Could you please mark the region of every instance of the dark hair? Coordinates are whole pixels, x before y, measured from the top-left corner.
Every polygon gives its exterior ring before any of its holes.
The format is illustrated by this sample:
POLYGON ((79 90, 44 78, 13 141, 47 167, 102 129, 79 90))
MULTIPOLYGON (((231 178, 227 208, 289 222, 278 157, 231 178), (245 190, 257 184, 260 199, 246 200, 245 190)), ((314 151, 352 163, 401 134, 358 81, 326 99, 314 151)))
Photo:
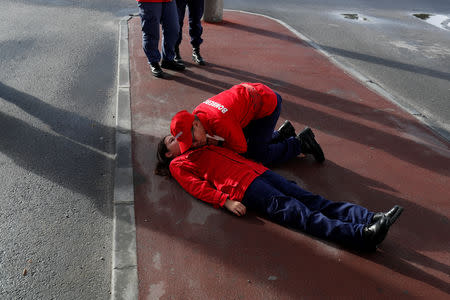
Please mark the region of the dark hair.
POLYGON ((172 158, 167 157, 165 154, 169 151, 165 143, 165 138, 168 136, 165 136, 159 141, 156 155, 158 160, 157 165, 155 169, 155 174, 160 176, 171 177, 169 166, 172 159, 172 158))

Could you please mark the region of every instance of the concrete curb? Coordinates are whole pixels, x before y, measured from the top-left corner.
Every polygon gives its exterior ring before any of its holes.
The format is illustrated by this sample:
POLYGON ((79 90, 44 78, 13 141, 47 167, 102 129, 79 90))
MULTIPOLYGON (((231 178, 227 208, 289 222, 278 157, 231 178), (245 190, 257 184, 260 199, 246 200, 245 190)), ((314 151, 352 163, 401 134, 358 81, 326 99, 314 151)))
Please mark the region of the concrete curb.
POLYGON ((136 234, 134 204, 133 172, 132 159, 131 136, 130 82, 128 39, 128 21, 131 17, 128 16, 121 19, 119 23, 118 71, 116 105, 116 150, 113 210, 113 231, 111 289, 111 299, 138 299, 138 276, 137 269, 136 234))
POLYGON ((401 100, 396 97, 380 84, 372 80, 351 67, 340 62, 332 55, 328 53, 309 38, 297 31, 286 23, 278 19, 262 14, 239 10, 223 9, 226 11, 231 11, 244 13, 264 17, 272 20, 280 24, 285 27, 298 37, 329 59, 332 63, 357 80, 364 84, 366 87, 382 96, 413 116, 423 124, 430 128, 435 133, 444 139, 450 142, 450 133, 436 121, 430 119, 421 113, 414 107, 412 105, 408 104, 406 100, 401 100))

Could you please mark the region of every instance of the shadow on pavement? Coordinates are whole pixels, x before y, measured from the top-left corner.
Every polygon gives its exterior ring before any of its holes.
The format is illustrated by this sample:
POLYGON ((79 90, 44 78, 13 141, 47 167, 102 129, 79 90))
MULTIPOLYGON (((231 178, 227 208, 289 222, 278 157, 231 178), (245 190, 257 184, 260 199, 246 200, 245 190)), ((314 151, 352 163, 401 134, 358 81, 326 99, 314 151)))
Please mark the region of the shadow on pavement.
POLYGON ((25 169, 73 191, 85 195, 92 200, 99 211, 110 216, 109 205, 104 206, 110 196, 105 193, 105 186, 111 185, 109 177, 106 170, 111 170, 113 165, 113 159, 109 156, 106 137, 113 136, 113 128, 109 128, 73 113, 56 108, 35 97, 0 83, 0 98, 17 106, 32 116, 39 119, 53 131, 46 132, 27 123, 22 120, 4 113, 0 111, 0 151, 12 159, 18 165, 25 169), (106 140, 101 140, 102 135, 106 140))

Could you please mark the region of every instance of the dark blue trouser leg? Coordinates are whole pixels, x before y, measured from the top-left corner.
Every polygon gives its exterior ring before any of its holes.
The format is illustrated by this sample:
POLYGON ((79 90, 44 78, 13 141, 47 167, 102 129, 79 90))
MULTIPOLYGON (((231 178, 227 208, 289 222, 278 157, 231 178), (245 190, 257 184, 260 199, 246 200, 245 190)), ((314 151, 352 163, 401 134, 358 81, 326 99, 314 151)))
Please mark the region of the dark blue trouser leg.
POLYGON ((366 225, 370 223, 373 213, 365 208, 355 204, 347 202, 336 202, 328 200, 319 195, 316 195, 303 189, 294 182, 289 180, 274 172, 269 170, 263 174, 263 178, 269 178, 270 184, 284 194, 298 199, 312 211, 318 211, 330 218, 340 220, 346 222, 362 224, 366 225))
POLYGON ((275 173, 269 170, 253 181, 247 190, 243 199, 242 203, 247 206, 249 210, 254 210, 271 220, 288 227, 299 229, 309 234, 341 244, 358 248, 363 247, 362 234, 362 230, 372 217, 373 213, 360 206, 349 203, 339 202, 333 202, 304 190, 294 183, 289 181, 275 173))
POLYGON ((162 42, 162 56, 164 60, 173 60, 175 55, 174 48, 179 35, 179 25, 177 8, 176 3, 173 1, 163 3, 163 8, 161 18, 161 22, 163 35, 162 42))
POLYGON ((189 16, 189 28, 190 42, 193 48, 198 48, 203 41, 201 37, 203 32, 203 28, 201 23, 201 19, 203 15, 204 11, 204 0, 188 0, 189 16))
POLYGON ((247 144, 248 148, 246 156, 267 165, 281 163, 286 161, 300 154, 301 153, 300 142, 293 137, 283 141, 272 143, 274 135, 274 130, 280 114, 282 99, 280 95, 277 94, 277 106, 273 113, 270 115, 260 119, 251 121, 243 130, 247 140, 247 144))
POLYGON ((187 2, 187 0, 176 0, 178 16, 179 24, 179 31, 178 38, 175 45, 177 48, 181 44, 182 38, 182 31, 184 20, 187 2))
POLYGON ((141 20, 142 36, 142 43, 143 49, 147 57, 149 63, 159 62, 161 58, 161 55, 158 48, 159 44, 160 32, 160 22, 162 11, 162 3, 149 3, 138 2, 139 12, 141 20))
POLYGON ((204 9, 204 0, 176 0, 177 8, 178 8, 179 26, 179 34, 176 43, 177 48, 181 44, 182 38, 182 30, 183 24, 186 8, 188 5, 189 13, 189 29, 190 41, 193 48, 199 47, 203 40, 201 37, 203 30, 201 19, 203 15, 204 9))
POLYGON ((141 20, 142 36, 142 40, 143 48, 149 63, 158 62, 161 60, 161 54, 158 49, 160 33, 160 23, 162 26, 163 35, 162 42, 162 58, 168 60, 173 60, 174 56, 174 49, 175 43, 178 37, 178 15, 175 2, 166 2, 162 3, 154 2, 138 2, 139 11, 141 20))

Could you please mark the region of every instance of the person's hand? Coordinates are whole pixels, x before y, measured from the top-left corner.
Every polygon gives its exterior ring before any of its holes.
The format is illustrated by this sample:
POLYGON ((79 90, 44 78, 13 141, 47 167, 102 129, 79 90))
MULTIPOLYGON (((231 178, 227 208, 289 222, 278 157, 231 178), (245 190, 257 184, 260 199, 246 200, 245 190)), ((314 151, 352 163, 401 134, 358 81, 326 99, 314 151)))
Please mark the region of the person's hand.
POLYGON ((219 141, 216 139, 209 137, 207 137, 207 144, 209 145, 213 145, 218 146, 219 141))
POLYGON ((238 216, 242 216, 246 214, 246 207, 240 202, 227 199, 224 205, 227 209, 238 216))

